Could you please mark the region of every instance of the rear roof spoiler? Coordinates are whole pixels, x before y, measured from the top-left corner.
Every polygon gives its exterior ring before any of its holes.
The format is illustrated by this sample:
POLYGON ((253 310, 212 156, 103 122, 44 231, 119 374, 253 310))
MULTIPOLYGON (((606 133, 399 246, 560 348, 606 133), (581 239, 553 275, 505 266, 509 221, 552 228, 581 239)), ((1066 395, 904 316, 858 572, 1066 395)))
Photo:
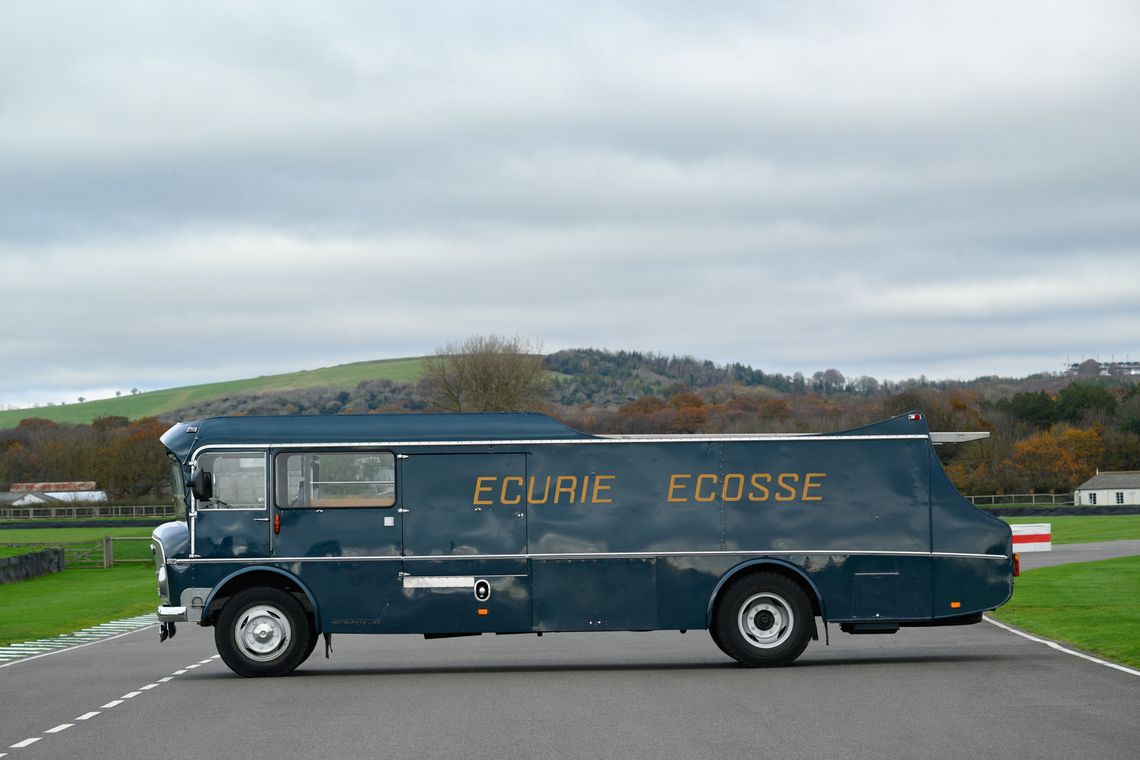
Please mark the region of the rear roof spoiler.
POLYGON ((935 445, 961 443, 984 439, 990 436, 989 431, 979 431, 977 432, 932 432, 929 434, 932 442, 935 445))

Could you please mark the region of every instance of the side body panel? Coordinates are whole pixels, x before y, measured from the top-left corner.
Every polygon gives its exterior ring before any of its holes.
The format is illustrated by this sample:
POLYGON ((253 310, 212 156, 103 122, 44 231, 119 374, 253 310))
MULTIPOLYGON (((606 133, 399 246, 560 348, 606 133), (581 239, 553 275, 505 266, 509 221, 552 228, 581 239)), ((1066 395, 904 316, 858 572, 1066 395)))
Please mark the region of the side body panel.
MULTIPOLYGON (((266 523, 227 526, 225 514, 215 513, 213 534, 199 533, 198 559, 174 556, 170 576, 174 598, 185 587, 211 588, 251 564, 273 564, 308 590, 319 606, 318 628, 332 632, 451 633, 705 628, 716 591, 735 573, 763 566, 792 574, 818 594, 819 611, 827 621, 920 623, 955 618, 993 608, 1007 600, 1012 589, 1009 527, 968 505, 945 476, 922 423, 904 416, 858 430, 828 436, 742 440, 603 440, 568 434, 561 439, 382 444, 397 459, 396 502, 388 508, 269 510, 280 527, 269 536, 270 549, 253 554, 235 549, 261 541, 266 523), (483 598, 474 587, 485 582, 483 598)), ((335 419, 321 428, 326 439, 336 440, 335 419)), ((240 450, 255 448, 251 431, 240 450)), ((266 478, 274 489, 273 456, 266 478)), ((356 446, 346 434, 337 446, 356 446)))

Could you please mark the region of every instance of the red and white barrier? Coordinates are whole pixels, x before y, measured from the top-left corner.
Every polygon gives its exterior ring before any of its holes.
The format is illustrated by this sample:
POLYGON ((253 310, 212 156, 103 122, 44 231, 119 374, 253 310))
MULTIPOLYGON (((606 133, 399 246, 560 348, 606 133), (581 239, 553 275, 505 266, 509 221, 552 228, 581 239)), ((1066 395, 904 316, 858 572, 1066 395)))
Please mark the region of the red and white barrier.
POLYGON ((1013 535, 1013 552, 1022 552, 1051 551, 1051 524, 1045 523, 1043 524, 1028 524, 1012 525, 1013 535))

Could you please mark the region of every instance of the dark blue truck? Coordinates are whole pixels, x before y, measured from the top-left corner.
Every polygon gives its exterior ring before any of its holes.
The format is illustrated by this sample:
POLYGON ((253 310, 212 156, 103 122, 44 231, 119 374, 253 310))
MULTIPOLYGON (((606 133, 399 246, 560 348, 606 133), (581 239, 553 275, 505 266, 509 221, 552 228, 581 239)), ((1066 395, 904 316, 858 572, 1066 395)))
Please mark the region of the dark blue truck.
POLYGON ((749 666, 771 666, 792 663, 818 634, 816 617, 852 633, 893 633, 901 627, 969 624, 1010 599, 1014 569, 1010 527, 963 500, 942 469, 922 414, 911 413, 847 432, 812 435, 610 437, 582 434, 540 414, 347 415, 215 418, 175 425, 162 438, 172 461, 175 494, 185 497, 186 519, 162 524, 153 534, 163 638, 173 635, 176 621, 214 627, 217 649, 230 669, 244 676, 284 675, 298 666, 331 634, 411 633, 434 637, 497 633, 707 629, 723 652, 749 666))

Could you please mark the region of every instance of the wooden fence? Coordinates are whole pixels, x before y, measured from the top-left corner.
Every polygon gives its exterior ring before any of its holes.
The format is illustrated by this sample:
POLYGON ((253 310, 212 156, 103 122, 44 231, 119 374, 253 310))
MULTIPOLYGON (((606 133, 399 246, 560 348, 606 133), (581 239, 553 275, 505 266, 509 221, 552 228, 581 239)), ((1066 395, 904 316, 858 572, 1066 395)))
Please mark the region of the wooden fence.
POLYGON ((62 543, 7 543, 0 546, 26 549, 33 551, 51 548, 63 548, 66 568, 108 568, 117 564, 132 563, 149 563, 154 562, 150 554, 148 537, 117 537, 108 535, 97 541, 74 542, 62 543), (144 546, 138 542, 145 542, 144 546))
POLYGON ((0 507, 0 520, 26 520, 92 518, 108 517, 131 518, 153 517, 157 518, 174 517, 174 508, 171 504, 157 505, 60 505, 43 505, 20 507, 0 507))

